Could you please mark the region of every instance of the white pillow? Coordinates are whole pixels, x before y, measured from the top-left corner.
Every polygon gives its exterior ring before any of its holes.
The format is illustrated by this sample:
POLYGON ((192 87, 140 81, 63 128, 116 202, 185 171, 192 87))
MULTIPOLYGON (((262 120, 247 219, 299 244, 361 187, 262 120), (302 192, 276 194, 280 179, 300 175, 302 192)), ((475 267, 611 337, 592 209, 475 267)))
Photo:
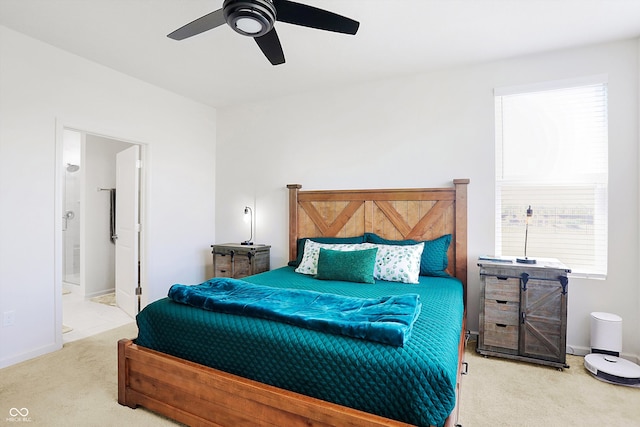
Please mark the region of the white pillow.
POLYGON ((307 239, 304 246, 303 256, 299 265, 295 270, 295 272, 311 275, 317 274, 317 267, 320 247, 321 248, 340 251, 350 251, 368 249, 376 246, 370 243, 346 244, 332 244, 320 243, 307 239))
POLYGON ((421 256, 424 249, 424 242, 414 245, 391 245, 375 244, 374 246, 378 248, 374 270, 374 278, 381 280, 416 284, 419 283, 419 279, 421 256))

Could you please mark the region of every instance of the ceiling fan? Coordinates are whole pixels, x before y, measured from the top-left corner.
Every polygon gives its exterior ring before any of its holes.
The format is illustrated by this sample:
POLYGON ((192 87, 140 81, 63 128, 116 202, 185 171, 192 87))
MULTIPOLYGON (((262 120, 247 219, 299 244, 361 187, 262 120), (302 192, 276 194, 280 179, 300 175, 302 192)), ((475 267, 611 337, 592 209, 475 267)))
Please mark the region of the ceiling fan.
POLYGON ((183 40, 214 28, 226 23, 239 34, 253 38, 272 65, 278 65, 285 62, 283 50, 274 25, 278 21, 323 30, 355 35, 359 27, 359 22, 343 16, 321 9, 287 0, 224 0, 222 8, 199 18, 170 33, 167 37, 176 40, 183 40))

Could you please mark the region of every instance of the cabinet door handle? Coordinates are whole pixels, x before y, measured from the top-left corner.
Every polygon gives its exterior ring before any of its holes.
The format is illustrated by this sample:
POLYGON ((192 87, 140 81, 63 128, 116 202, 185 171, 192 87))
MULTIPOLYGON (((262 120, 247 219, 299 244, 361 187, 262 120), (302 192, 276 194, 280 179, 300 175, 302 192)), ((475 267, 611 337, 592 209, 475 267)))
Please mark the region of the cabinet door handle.
POLYGON ((527 313, 523 312, 521 314, 521 323, 524 324, 525 324, 526 318, 526 314, 527 313))
POLYGON ((529 280, 530 275, 527 273, 522 273, 521 275, 522 289, 523 291, 527 291, 527 284, 529 280))
POLYGON ((559 276, 558 279, 561 284, 562 288, 562 295, 566 295, 567 294, 568 278, 565 276, 559 276))

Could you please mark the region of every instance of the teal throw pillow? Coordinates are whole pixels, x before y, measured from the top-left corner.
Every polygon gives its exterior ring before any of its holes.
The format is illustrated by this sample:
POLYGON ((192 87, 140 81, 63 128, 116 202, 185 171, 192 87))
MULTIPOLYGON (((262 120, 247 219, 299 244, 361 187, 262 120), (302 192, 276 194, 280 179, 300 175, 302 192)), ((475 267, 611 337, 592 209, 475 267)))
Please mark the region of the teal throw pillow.
POLYGON ((314 277, 321 280, 333 280, 375 284, 374 273, 374 269, 378 248, 352 251, 337 251, 320 248, 318 259, 317 273, 314 277))

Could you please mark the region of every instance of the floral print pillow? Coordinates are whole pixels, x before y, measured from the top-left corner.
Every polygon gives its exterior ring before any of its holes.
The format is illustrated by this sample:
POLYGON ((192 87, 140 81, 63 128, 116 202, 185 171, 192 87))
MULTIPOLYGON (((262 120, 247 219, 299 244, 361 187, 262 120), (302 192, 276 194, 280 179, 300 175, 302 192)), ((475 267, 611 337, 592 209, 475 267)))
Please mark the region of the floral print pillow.
POLYGON ((374 246, 378 248, 374 270, 374 279, 415 284, 419 283, 420 265, 422 253, 424 249, 424 242, 414 245, 403 245, 405 246, 393 245, 375 244, 374 246))

